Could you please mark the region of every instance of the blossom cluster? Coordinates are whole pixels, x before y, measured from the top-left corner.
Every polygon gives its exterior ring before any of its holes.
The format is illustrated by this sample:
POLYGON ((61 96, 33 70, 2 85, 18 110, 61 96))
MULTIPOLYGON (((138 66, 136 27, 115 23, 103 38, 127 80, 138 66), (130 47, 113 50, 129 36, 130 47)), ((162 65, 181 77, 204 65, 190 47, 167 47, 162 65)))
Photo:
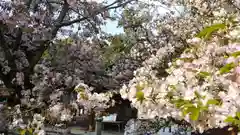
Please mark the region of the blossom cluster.
MULTIPOLYGON (((169 75, 166 77, 159 77, 158 72, 160 72, 152 68, 160 63, 161 63, 162 57, 168 53, 167 47, 159 49, 157 53, 145 62, 144 66, 135 71, 135 78, 130 81, 128 85, 124 85, 120 91, 123 98, 129 99, 132 103, 132 105, 138 109, 138 118, 154 118, 157 116, 165 118, 172 117, 178 120, 184 120, 190 123, 193 128, 201 132, 208 129, 218 127, 224 127, 229 124, 226 120, 229 116, 235 116, 239 109, 240 97, 240 89, 239 91, 240 81, 239 52, 240 44, 236 41, 239 31, 236 25, 234 27, 222 25, 224 30, 220 30, 216 33, 223 36, 221 37, 215 35, 210 37, 199 35, 188 40, 189 47, 176 59, 168 63, 169 68, 165 70, 169 75), (224 43, 222 37, 225 37, 228 42, 224 43)), ((222 24, 215 24, 211 27, 217 27, 222 24)), ((240 20, 234 20, 237 22, 240 20)))
POLYGON ((110 92, 102 93, 98 93, 94 92, 92 87, 90 87, 87 85, 83 83, 79 83, 75 88, 75 89, 78 93, 77 100, 80 105, 84 106, 87 111, 90 112, 93 108, 93 110, 98 109, 103 110, 101 109, 106 109, 112 106, 114 106, 115 102, 112 98, 114 91, 110 92))
POLYGON ((69 109, 71 108, 63 107, 65 106, 61 103, 57 103, 57 104, 49 106, 48 113, 48 115, 51 122, 51 120, 54 121, 54 119, 56 123, 51 123, 54 124, 61 124, 63 122, 70 122, 73 118, 73 112, 69 109))
POLYGON ((44 126, 44 122, 45 118, 40 114, 35 113, 33 116, 29 116, 32 117, 30 120, 21 114, 28 112, 22 112, 19 105, 17 105, 11 109, 15 111, 13 115, 13 120, 10 124, 8 128, 12 131, 17 132, 15 131, 20 131, 21 133, 21 134, 25 133, 41 135, 45 135, 44 126))

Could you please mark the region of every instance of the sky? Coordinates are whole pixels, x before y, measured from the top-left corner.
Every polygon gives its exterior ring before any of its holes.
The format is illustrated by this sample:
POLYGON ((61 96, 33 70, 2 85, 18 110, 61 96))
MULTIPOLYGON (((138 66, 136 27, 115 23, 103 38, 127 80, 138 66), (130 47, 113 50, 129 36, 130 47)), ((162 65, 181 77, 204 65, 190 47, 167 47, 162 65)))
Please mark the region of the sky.
MULTIPOLYGON (((107 25, 102 26, 102 30, 108 33, 112 34, 116 34, 123 33, 124 32, 122 27, 118 27, 120 28, 116 27, 118 26, 118 21, 114 21, 108 20, 106 24, 107 25)), ((109 4, 115 1, 116 0, 107 0, 107 1, 109 4)), ((104 1, 102 0, 94 0, 100 2, 100 1, 104 1)), ((112 12, 114 11, 110 11, 110 14, 114 13, 112 12)))
POLYGON ((118 24, 118 22, 116 21, 109 21, 111 20, 107 21, 107 24, 103 26, 102 27, 103 31, 104 31, 111 34, 116 34, 123 33, 124 32, 122 27, 117 28, 118 24))

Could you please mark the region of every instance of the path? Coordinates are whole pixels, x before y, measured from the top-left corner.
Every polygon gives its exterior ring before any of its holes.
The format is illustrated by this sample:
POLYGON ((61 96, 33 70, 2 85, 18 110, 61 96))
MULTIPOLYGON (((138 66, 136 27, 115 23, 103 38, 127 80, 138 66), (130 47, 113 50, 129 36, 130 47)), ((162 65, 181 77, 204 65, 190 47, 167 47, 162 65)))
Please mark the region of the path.
MULTIPOLYGON (((71 134, 76 135, 95 135, 95 132, 89 132, 81 130, 79 127, 71 127, 71 134)), ((102 135, 123 135, 123 133, 111 131, 104 131, 103 130, 102 135)))

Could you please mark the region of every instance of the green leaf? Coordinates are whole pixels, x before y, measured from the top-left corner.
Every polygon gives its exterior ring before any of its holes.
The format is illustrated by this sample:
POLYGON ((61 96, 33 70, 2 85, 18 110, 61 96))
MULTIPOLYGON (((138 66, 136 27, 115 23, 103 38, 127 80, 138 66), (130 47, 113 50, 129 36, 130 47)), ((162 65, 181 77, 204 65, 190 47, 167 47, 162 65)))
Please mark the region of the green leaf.
POLYGON ((184 117, 189 113, 188 109, 183 109, 182 112, 183 117, 184 117))
POLYGON ((200 110, 201 109, 194 107, 190 107, 192 108, 188 108, 190 113, 190 115, 189 115, 192 120, 195 121, 199 118, 200 110))
POLYGON ((220 105, 220 102, 219 101, 214 99, 211 99, 207 101, 207 106, 210 105, 220 105))
POLYGON ((166 96, 166 98, 171 99, 173 98, 174 94, 172 91, 169 91, 166 96))
POLYGON ((233 122, 234 125, 236 125, 240 126, 240 120, 235 119, 233 122))
POLYGON ((201 71, 201 73, 200 71, 198 75, 203 78, 205 78, 211 75, 209 72, 207 72, 201 71))
POLYGON ((42 58, 49 58, 50 56, 49 52, 47 51, 49 50, 45 50, 42 55, 42 58))
POLYGON ((169 85, 168 87, 173 90, 176 90, 176 86, 174 85, 169 85))
POLYGON ((179 103, 175 103, 175 104, 177 108, 180 108, 186 103, 182 102, 177 102, 179 103))
POLYGON ((236 112, 236 116, 240 119, 240 112, 236 112))
POLYGON ((222 57, 227 58, 228 58, 230 57, 226 54, 222 57))
POLYGON ((25 135, 27 130, 23 129, 20 131, 20 135, 25 135))
POLYGON ((76 92, 84 92, 85 89, 81 87, 74 89, 76 92))
POLYGON ((233 123, 236 119, 234 117, 230 116, 229 116, 223 121, 229 123, 233 123))
POLYGON ((81 99, 86 100, 88 100, 88 96, 86 95, 82 92, 80 92, 80 95, 81 99))
POLYGON ((204 98, 196 91, 194 91, 195 96, 199 99, 200 99, 204 98))
POLYGON ((137 101, 140 101, 142 103, 145 98, 144 96, 144 92, 140 91, 137 91, 136 95, 137 101))
POLYGON ((140 91, 144 89, 144 88, 143 84, 142 86, 138 84, 139 85, 137 85, 134 87, 138 90, 136 91, 140 91))
POLYGON ((240 51, 239 51, 232 53, 231 56, 235 57, 235 58, 239 56, 240 56, 240 51))
POLYGON ((191 48, 187 48, 183 51, 186 53, 192 52, 191 51, 192 49, 191 48))
POLYGON ((204 106, 202 106, 201 109, 203 111, 208 111, 208 107, 204 106))
POLYGON ((188 104, 184 104, 184 108, 189 108, 194 107, 196 106, 191 103, 186 103, 188 104))
POLYGON ((234 63, 230 63, 228 64, 227 64, 221 68, 220 68, 219 72, 220 70, 220 74, 222 74, 229 73, 236 65, 234 63))
POLYGON ((178 100, 174 100, 173 103, 177 106, 175 107, 180 108, 186 104, 192 103, 190 101, 181 99, 176 99, 178 100))
POLYGON ((197 107, 199 108, 203 108, 204 106, 201 100, 198 100, 197 103, 197 107))
POLYGON ((29 128, 28 131, 31 135, 33 133, 33 129, 31 128, 29 128))
POLYGON ((226 27, 226 24, 222 23, 217 23, 219 24, 215 24, 211 26, 204 28, 201 32, 196 35, 196 37, 207 39, 211 36, 213 32, 223 29, 227 28, 226 27))

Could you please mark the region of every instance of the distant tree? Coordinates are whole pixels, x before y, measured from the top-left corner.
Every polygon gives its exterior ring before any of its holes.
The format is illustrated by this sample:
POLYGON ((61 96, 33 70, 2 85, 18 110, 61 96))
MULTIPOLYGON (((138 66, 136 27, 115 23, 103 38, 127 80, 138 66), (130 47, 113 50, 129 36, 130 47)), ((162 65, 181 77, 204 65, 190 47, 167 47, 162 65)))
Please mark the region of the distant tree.
POLYGON ((98 3, 94 1, 78 1, 56 0, 51 1, 47 0, 30 0, 22 1, 24 0, 5 1, 5 0, 0 3, 1 10, 1 21, 0 19, 1 29, 0 33, 1 35, 1 67, 2 71, 0 77, 6 87, 14 89, 14 102, 10 101, 14 104, 20 103, 20 98, 22 97, 21 90, 31 90, 36 86, 31 82, 31 77, 34 73, 34 66, 39 63, 44 53, 50 46, 54 45, 57 34, 64 35, 68 35, 72 33, 73 28, 66 28, 67 26, 72 27, 79 27, 79 31, 85 32, 89 31, 88 37, 93 33, 99 33, 98 27, 107 19, 111 17, 108 10, 123 7, 133 0, 123 1, 115 1, 109 4, 104 3, 98 3))
MULTIPOLYGON (((92 1, 70 0, 14 0, 12 1, 4 0, 0 2, 0 66, 0 79, 7 88, 12 90, 7 101, 8 105, 13 108, 11 110, 13 114, 9 115, 15 117, 11 120, 17 121, 23 115, 30 115, 26 112, 32 112, 39 113, 47 106, 58 110, 62 108, 59 105, 53 106, 60 101, 65 101, 62 95, 69 95, 74 88, 82 79, 88 83, 90 82, 93 86, 93 77, 102 74, 102 67, 100 51, 98 51, 101 45, 96 41, 103 40, 106 35, 100 28, 108 19, 113 20, 115 17, 109 11, 120 8, 124 8, 127 4, 131 4, 134 0, 116 0, 111 3, 92 1), (92 46, 86 41, 95 41, 92 46), (24 113, 18 113, 22 111, 24 113)), ((66 118, 70 114, 61 114, 66 118)))

